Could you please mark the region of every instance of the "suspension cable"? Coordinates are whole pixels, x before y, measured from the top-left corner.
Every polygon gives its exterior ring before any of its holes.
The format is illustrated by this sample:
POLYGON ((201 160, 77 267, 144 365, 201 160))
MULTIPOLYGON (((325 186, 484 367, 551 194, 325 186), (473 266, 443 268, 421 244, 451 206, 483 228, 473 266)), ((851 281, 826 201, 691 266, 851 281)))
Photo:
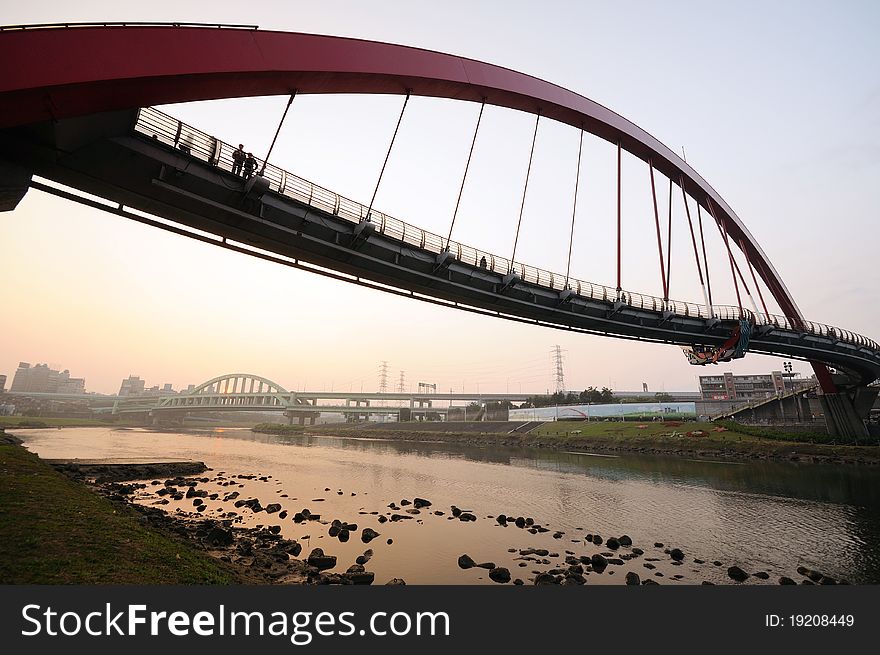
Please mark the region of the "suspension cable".
MULTIPOLYGON (((720 232, 722 233, 735 274, 739 279, 743 287, 745 293, 754 310, 755 315, 760 313, 746 281, 733 255, 732 250, 729 245, 726 222, 719 222, 716 217, 716 223, 720 232), (722 231, 723 224, 723 233, 722 231)), ((715 219, 714 206, 710 202, 710 211, 711 209, 715 219)))
POLYGON ((480 110, 468 156, 460 188, 446 242, 445 250, 448 250, 452 232, 457 215, 458 210, 471 160, 483 113, 485 106, 486 98, 483 96, 480 110))
POLYGON ((697 202, 698 225, 701 238, 703 261, 705 267, 706 277, 706 283, 708 294, 708 299, 710 308, 713 307, 713 302, 712 298, 710 274, 707 256, 704 236, 700 204, 697 202))
POLYGON ((661 236, 661 231, 659 221, 659 214, 656 195, 654 172, 652 159, 648 159, 650 173, 651 187, 657 239, 661 278, 664 297, 663 295, 664 305, 668 300, 668 292, 666 282, 666 276, 664 267, 663 252, 661 236))
POLYGON ((744 314, 742 304, 735 268, 735 263, 729 243, 726 223, 718 221, 711 199, 707 197, 707 203, 711 214, 718 228, 722 235, 724 243, 728 253, 731 273, 735 289, 740 316, 740 319, 744 318, 744 314))
POLYGON ((621 142, 618 138, 617 145, 617 292, 619 297, 622 289, 621 280, 621 184, 621 142))
POLYGON ((390 143, 372 196, 365 219, 368 223, 371 219, 371 211, 386 167, 406 108, 411 94, 411 90, 407 89, 406 96, 390 143))
POLYGON ((690 234, 692 238, 692 243, 698 275, 705 301, 709 318, 711 318, 713 313, 706 291, 706 286, 704 280, 701 262, 700 263, 699 253, 696 242, 692 219, 690 214, 684 182, 683 173, 680 177, 680 186, 687 219, 689 227, 690 234))
POLYGON ((568 258, 565 281, 564 288, 568 290, 573 241, 573 236, 577 203, 579 181, 582 150, 584 131, 583 127, 581 127, 579 145, 575 184, 574 197, 571 223, 569 247, 568 258))
POLYGON ((259 176, 263 176, 267 164, 283 124, 293 101, 297 94, 297 89, 294 89, 289 98, 280 121, 277 128, 269 149, 258 174, 259 176))
POLYGON ((769 322, 770 315, 765 301, 753 268, 746 248, 743 241, 740 239, 739 244, 741 249, 745 256, 747 265, 748 265, 753 281, 766 316, 769 322))
POLYGON ((522 218, 530 174, 538 127, 541 115, 541 110, 538 110, 536 120, 528 165, 526 178, 523 193, 521 205, 512 253, 509 264, 511 273, 513 268, 522 218))
POLYGON ((666 284, 667 294, 669 294, 671 273, 671 249, 672 243, 671 239, 672 235, 672 192, 673 182, 671 177, 669 178, 668 211, 667 247, 666 274, 666 284))

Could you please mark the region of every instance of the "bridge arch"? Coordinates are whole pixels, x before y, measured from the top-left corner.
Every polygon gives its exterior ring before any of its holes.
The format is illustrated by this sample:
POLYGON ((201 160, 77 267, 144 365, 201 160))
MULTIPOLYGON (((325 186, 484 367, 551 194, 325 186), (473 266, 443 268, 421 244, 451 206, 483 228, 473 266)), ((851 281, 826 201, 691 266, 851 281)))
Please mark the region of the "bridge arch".
POLYGON ((185 394, 189 396, 212 394, 249 393, 284 394, 290 393, 279 384, 259 375, 244 373, 229 373, 211 379, 199 385, 185 394))
POLYGON ((541 115, 580 128, 599 137, 648 162, 702 205, 728 232, 734 247, 743 250, 788 319, 805 320, 778 272, 731 207, 693 168, 649 133, 601 104, 558 85, 503 67, 458 56, 417 48, 343 37, 246 29, 168 26, 95 26, 62 29, 14 29, 0 32, 0 60, 7 65, 0 79, 0 128, 135 107, 222 98, 303 93, 410 94, 480 102, 541 115))

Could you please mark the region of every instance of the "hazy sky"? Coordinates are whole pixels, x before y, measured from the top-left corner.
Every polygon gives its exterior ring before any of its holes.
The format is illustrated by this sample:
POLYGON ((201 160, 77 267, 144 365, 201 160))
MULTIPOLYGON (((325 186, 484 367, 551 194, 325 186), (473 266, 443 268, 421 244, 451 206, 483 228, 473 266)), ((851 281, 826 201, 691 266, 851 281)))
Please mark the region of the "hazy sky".
MULTIPOLYGON (((351 36, 423 47, 488 61, 547 79, 602 103, 638 124, 686 158, 738 213, 778 269, 806 317, 878 338, 877 223, 880 216, 880 4, 872 2, 441 2, 186 2, 114 3, 97 1, 20 3, 0 0, 3 23, 150 20, 259 24, 260 28, 351 36)), ((52 363, 86 378, 88 390, 114 392, 129 373, 177 388, 228 372, 254 372, 290 388, 375 390, 381 360, 389 362, 389 388, 395 388, 404 369, 407 389, 422 381, 438 384, 438 390, 544 391, 553 386, 550 349, 558 343, 564 350, 567 388, 608 385, 620 389, 695 389, 697 375, 730 370, 743 373, 782 369, 781 359, 751 355, 738 363, 707 369, 689 366, 678 348, 574 334, 467 314, 340 283, 188 240, 31 190, 16 212, 0 215, 0 372, 12 375, 19 360, 52 363)), ((367 204, 402 102, 402 97, 299 96, 294 103, 273 155, 273 163, 367 204)), ((395 217, 442 234, 447 232, 479 106, 418 96, 410 101, 375 207, 395 217)), ((509 257, 535 117, 487 106, 452 238, 509 257)), ((576 129, 542 120, 516 259, 564 274, 578 142, 576 129)), ((571 275, 615 286, 614 148, 592 136, 585 137, 571 275)), ((624 288, 661 296, 648 173, 645 163, 628 157, 624 163, 624 288)), ((258 158, 266 152, 286 100, 275 96, 162 107, 165 111, 229 142, 244 141, 258 158)), ((701 303, 683 208, 675 197, 670 297, 701 303)), ((736 304, 718 232, 707 234, 714 293, 719 303, 736 304)), ((657 198, 665 215, 667 188, 660 177, 657 198)))

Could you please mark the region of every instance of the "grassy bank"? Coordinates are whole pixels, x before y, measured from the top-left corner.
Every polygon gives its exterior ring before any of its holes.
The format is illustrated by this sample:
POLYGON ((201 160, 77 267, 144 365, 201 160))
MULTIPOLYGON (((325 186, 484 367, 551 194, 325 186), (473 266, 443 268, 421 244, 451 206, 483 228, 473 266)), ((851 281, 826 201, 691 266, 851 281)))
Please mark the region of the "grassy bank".
MULTIPOLYGON (((793 458, 822 461, 831 460, 880 463, 880 449, 876 446, 859 446, 809 442, 810 435, 789 435, 775 430, 771 436, 735 424, 720 426, 713 423, 615 422, 566 422, 547 422, 528 434, 491 433, 444 431, 440 429, 424 430, 424 425, 413 421, 411 430, 391 429, 375 426, 325 425, 307 427, 305 433, 378 438, 409 441, 440 441, 480 446, 501 445, 569 450, 665 454, 691 457, 700 456, 723 458, 793 458)), ((274 424, 261 424, 255 431, 286 435, 302 434, 303 427, 274 424)))
POLYGON ((196 550, 188 544, 144 525, 142 517, 129 508, 113 503, 63 475, 19 445, 3 444, 0 448, 0 584, 227 584, 241 582, 240 574, 222 562, 196 550))
POLYGON ((38 428, 61 427, 106 427, 110 426, 125 425, 114 421, 106 421, 97 419, 81 418, 58 418, 36 417, 0 416, 0 428, 38 428))

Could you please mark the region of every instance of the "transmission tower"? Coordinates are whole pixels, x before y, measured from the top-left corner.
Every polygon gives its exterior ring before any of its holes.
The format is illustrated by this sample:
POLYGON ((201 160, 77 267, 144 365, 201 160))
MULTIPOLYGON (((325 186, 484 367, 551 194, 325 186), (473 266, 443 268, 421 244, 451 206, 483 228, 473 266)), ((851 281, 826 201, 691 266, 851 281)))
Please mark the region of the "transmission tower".
POLYGON ((388 362, 384 360, 380 363, 379 372, 379 389, 380 393, 387 393, 388 373, 388 362))
POLYGON ((405 371, 401 370, 400 372, 399 379, 397 387, 397 391, 401 393, 405 393, 405 371))
POLYGON ((556 346, 550 351, 553 356, 555 365, 555 373, 556 391, 560 393, 564 392, 565 388, 563 364, 563 352, 560 345, 554 345, 556 346))

